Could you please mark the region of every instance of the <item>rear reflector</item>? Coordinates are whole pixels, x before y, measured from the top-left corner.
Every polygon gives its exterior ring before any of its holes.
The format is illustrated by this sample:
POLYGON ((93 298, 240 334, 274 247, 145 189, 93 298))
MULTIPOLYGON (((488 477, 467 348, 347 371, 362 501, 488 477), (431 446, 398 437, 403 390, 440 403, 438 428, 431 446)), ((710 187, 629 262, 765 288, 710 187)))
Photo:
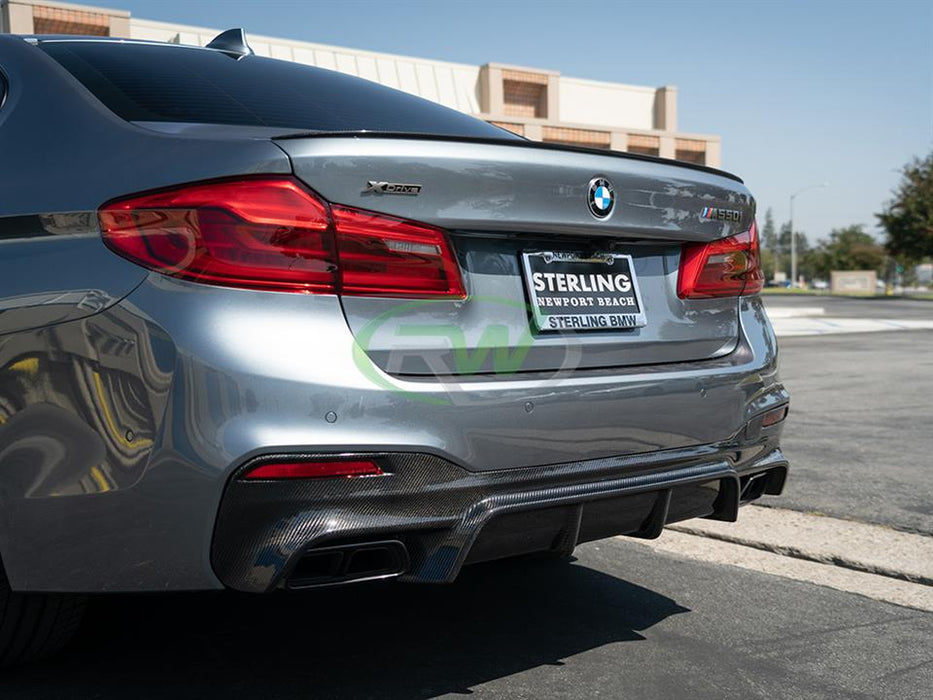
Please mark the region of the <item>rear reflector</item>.
POLYGON ((678 279, 678 296, 683 299, 690 299, 758 294, 763 286, 763 273, 761 268, 758 236, 756 224, 754 222, 749 230, 737 235, 704 244, 687 244, 683 246, 678 279))
POLYGON ((346 460, 325 461, 267 463, 252 468, 239 478, 246 480, 273 479, 321 478, 346 477, 375 476, 384 475, 383 470, 374 462, 367 460, 350 461, 346 460))
POLYGON ((104 243, 118 254, 142 266, 167 275, 201 283, 273 291, 407 297, 466 297, 460 270, 444 231, 430 226, 362 210, 331 205, 289 177, 257 177, 192 185, 110 201, 98 211, 104 243))
POLYGON ((788 413, 788 406, 784 405, 776 409, 773 409, 764 414, 761 424, 762 427, 768 427, 776 424, 784 420, 788 413))

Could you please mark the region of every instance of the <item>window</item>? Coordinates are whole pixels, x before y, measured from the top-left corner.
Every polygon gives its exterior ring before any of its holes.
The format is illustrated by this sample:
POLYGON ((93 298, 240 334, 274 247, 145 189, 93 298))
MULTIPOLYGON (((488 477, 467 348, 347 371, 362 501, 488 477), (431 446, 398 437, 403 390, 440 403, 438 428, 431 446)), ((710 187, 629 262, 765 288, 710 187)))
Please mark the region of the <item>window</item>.
POLYGON ((628 134, 628 142, 627 151, 631 153, 656 157, 660 155, 660 139, 656 136, 628 134))
POLYGON ((109 36, 109 16, 106 14, 82 10, 34 5, 33 10, 34 34, 69 34, 78 35, 109 36))
POLYGON ((538 84, 508 80, 504 80, 504 112, 506 116, 512 116, 536 118, 542 118, 546 115, 545 100, 545 87, 538 84))
POLYGON ((706 145, 704 141, 689 139, 675 139, 675 158, 678 160, 701 165, 705 165, 706 145))
POLYGON ((412 95, 345 74, 299 64, 253 56, 237 60, 218 51, 179 46, 98 42, 41 41, 39 47, 64 67, 112 111, 127 121, 177 122, 280 127, 285 131, 355 132, 362 131, 412 133, 507 140, 518 138, 485 122, 412 95))
POLYGON ((611 134, 607 132, 574 128, 545 126, 543 130, 543 141, 550 143, 555 143, 590 148, 609 149, 611 142, 611 134))
POLYGON ((512 116, 532 118, 547 118, 547 75, 510 70, 503 70, 503 109, 506 116, 512 116))

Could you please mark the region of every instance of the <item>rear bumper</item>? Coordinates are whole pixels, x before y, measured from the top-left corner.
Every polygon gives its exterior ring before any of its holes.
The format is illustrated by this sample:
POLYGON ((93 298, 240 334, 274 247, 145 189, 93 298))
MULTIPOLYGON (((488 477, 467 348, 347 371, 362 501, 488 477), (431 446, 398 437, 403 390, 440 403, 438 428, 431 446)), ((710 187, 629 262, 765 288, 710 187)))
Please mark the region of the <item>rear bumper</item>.
MULTIPOLYGON (((719 445, 633 457, 617 457, 541 467, 474 473, 431 455, 407 454, 365 455, 378 461, 386 475, 368 478, 274 481, 231 480, 223 499, 212 549, 213 567, 224 585, 246 592, 264 592, 277 587, 296 588, 345 582, 348 578, 338 571, 309 580, 300 563, 311 557, 373 543, 393 542, 403 553, 394 569, 376 569, 373 579, 396 575, 402 580, 417 582, 450 582, 464 564, 541 551, 568 553, 579 543, 620 534, 645 538, 658 537, 666 524, 695 517, 735 521, 747 476, 762 474, 764 493, 780 494, 788 465, 781 452, 766 443, 736 451, 737 445, 719 445)), ((288 455, 290 459, 320 455, 288 455)), ((259 460, 252 460, 244 469, 252 468, 259 460)))
MULTIPOLYGON (((665 472, 678 485, 685 467, 742 471, 777 449, 781 425, 761 430, 761 414, 789 400, 777 374, 777 345, 759 299, 740 299, 741 334, 735 352, 715 360, 615 370, 589 370, 560 377, 526 374, 449 383, 402 380, 362 368, 355 358, 354 341, 335 296, 278 294, 204 287, 153 275, 119 304, 87 318, 1 339, 0 367, 13 366, 23 357, 37 358, 35 378, 17 369, 7 384, 11 405, 25 404, 17 430, 0 431, 0 454, 18 455, 15 471, 6 461, 0 484, 0 550, 11 586, 20 591, 136 591, 210 589, 226 586, 262 591, 287 579, 287 564, 297 552, 345 537, 437 530, 436 554, 411 554, 411 579, 448 580, 465 560, 480 558, 482 538, 516 498, 521 512, 599 502, 640 492, 652 472, 665 472), (409 455, 414 471, 404 467, 382 482, 389 493, 371 495, 369 510, 396 514, 378 521, 359 517, 367 508, 354 490, 349 501, 299 502, 303 496, 265 489, 252 510, 232 499, 237 469, 263 455, 304 453, 409 455), (550 504, 540 493, 566 489, 570 500, 550 504), (243 506, 242 533, 226 516, 243 506), (256 573, 264 557, 276 560, 268 576, 256 573), (279 522, 288 538, 269 536, 279 522), (306 529, 296 536, 287 517, 306 529)), ((702 471, 700 480, 721 482, 734 476, 702 471)), ((647 484, 654 493, 673 487, 660 482, 647 484)), ((375 480, 344 480, 358 490, 361 483, 375 480)))

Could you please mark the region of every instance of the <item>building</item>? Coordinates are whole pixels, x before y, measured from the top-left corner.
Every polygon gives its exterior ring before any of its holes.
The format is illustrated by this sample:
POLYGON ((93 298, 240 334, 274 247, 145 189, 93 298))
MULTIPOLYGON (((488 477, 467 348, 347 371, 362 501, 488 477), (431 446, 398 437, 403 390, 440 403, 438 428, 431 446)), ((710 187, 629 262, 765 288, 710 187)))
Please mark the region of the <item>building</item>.
MULTIPOLYGON (((677 87, 647 87, 571 78, 556 71, 491 63, 479 66, 431 60, 249 34, 250 44, 257 54, 344 72, 400 89, 473 115, 534 140, 654 155, 718 167, 721 161, 720 136, 679 132, 677 128, 677 87)), ((0 32, 23 34, 81 34, 204 45, 226 27, 212 29, 134 18, 129 12, 46 0, 0 0, 0 32)))

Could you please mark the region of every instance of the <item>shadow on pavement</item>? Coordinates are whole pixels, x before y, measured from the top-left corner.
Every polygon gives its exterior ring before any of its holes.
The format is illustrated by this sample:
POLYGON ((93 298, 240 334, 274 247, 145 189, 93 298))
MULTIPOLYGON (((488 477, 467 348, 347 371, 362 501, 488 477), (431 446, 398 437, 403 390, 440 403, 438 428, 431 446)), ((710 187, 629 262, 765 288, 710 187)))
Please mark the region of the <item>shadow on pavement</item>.
POLYGON ((166 698, 249 696, 266 700, 270 698, 382 697, 427 698, 446 693, 468 693, 471 686, 543 665, 560 665, 562 659, 606 644, 644 639, 638 633, 685 609, 667 597, 581 565, 520 560, 467 568, 455 585, 434 587, 381 584, 259 597, 229 593, 114 596, 95 600, 75 645, 63 655, 44 663, 10 671, 1 682, 3 700, 25 697, 166 698))

